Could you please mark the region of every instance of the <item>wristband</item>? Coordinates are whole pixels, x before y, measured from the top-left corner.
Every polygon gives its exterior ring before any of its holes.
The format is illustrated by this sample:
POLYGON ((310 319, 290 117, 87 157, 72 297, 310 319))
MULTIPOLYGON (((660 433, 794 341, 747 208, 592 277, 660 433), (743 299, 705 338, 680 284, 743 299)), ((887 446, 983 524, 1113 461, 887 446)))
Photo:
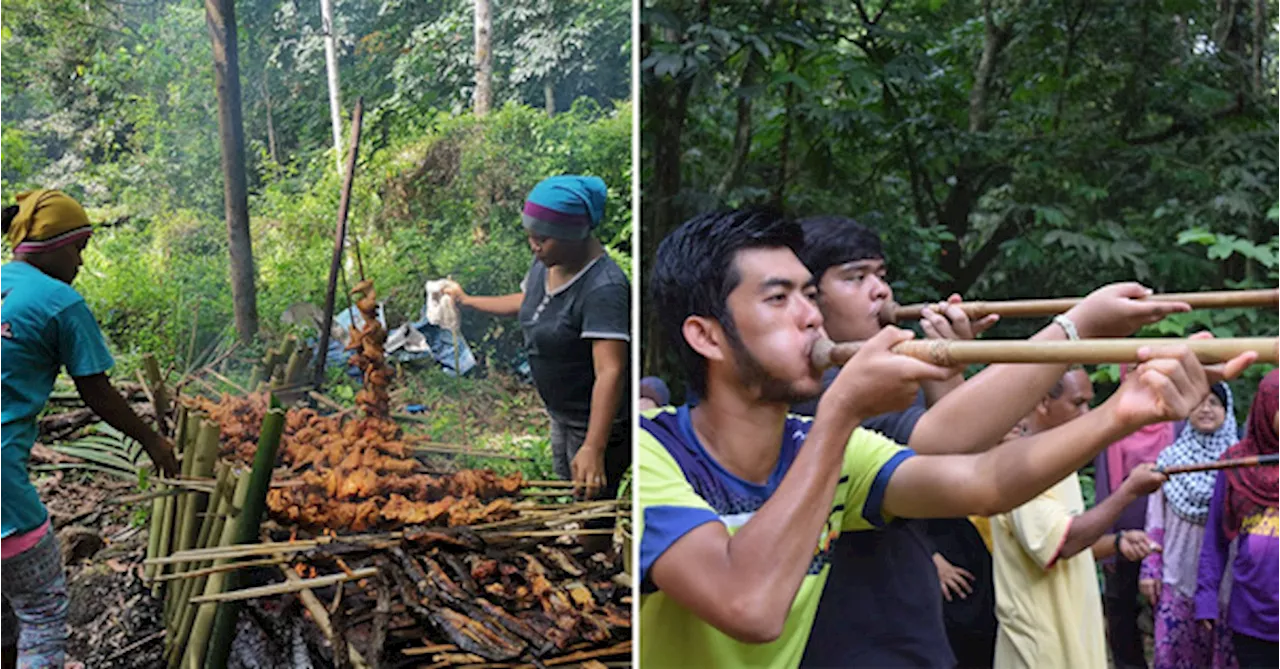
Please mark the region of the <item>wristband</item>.
POLYGON ((1053 322, 1061 326, 1070 341, 1078 341, 1080 338, 1075 324, 1070 318, 1065 315, 1060 314, 1053 318, 1053 322))

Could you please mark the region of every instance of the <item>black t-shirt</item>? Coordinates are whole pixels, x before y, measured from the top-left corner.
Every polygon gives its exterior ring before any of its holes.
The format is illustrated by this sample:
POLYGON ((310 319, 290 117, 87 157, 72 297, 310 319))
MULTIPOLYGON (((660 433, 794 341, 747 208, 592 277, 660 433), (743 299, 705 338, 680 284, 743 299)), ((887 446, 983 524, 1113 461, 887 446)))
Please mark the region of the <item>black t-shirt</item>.
MULTIPOLYGON (((591 395, 595 378, 592 351, 593 340, 604 339, 630 341, 630 287, 627 277, 611 258, 602 254, 564 285, 549 293, 546 289, 547 268, 539 261, 535 261, 520 285, 525 296, 518 314, 535 385, 551 416, 557 420, 576 427, 585 427, 589 421, 591 395)), ((630 422, 630 374, 628 373, 616 421, 630 422)))
MULTIPOLYGON (((956 663, 944 626, 940 585, 923 521, 899 519, 878 531, 844 532, 836 539, 831 557, 831 567, 801 665, 811 667, 954 667, 956 663)), ((863 422, 861 427, 881 433, 900 444, 907 444, 918 420, 926 411, 922 392, 911 407, 903 411, 876 416, 863 422)), ((792 411, 812 415, 817 400, 794 406, 792 411)), ((829 386, 839 370, 829 370, 824 377, 824 387, 829 386)))

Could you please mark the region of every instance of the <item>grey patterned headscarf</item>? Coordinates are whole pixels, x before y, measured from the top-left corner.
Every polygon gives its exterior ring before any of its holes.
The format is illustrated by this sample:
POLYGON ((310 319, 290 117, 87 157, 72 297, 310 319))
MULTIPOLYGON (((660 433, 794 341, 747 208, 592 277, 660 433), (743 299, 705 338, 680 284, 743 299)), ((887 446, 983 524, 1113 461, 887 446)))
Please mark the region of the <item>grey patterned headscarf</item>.
MULTIPOLYGON (((1161 452, 1157 460, 1157 466, 1164 467, 1216 461, 1225 450, 1238 442, 1237 424, 1233 411, 1233 398, 1228 386, 1222 382, 1212 386, 1212 392, 1221 399, 1225 409, 1225 420, 1214 433, 1206 434, 1195 430, 1189 421, 1175 441, 1161 452)), ((1172 477, 1162 486, 1162 492, 1167 502, 1177 515, 1187 521, 1202 525, 1206 522, 1215 481, 1216 471, 1183 473, 1172 477)))

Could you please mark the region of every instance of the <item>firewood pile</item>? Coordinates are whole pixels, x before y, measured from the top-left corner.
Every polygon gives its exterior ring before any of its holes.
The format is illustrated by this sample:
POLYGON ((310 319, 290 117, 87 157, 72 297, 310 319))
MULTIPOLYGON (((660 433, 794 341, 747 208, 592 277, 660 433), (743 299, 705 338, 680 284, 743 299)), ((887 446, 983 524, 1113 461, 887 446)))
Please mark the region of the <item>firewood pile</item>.
POLYGON ((167 660, 172 668, 195 662, 220 642, 208 633, 217 608, 236 602, 296 601, 328 642, 315 653, 334 666, 548 666, 629 659, 631 584, 618 549, 588 550, 576 537, 609 536, 615 531, 587 527, 630 510, 615 500, 570 502, 571 484, 555 481, 526 481, 518 474, 500 476, 489 470, 431 471, 415 457, 415 448, 388 415, 391 374, 381 353, 386 334, 374 316, 374 291, 368 281, 356 285, 364 325, 351 336, 352 361, 363 371, 365 385, 355 399, 362 416, 346 411, 326 416, 310 408, 272 409, 270 392, 186 398, 177 419, 184 477, 166 482, 153 505, 152 541, 148 548, 148 575, 166 591, 167 660), (264 522, 243 518, 257 476, 264 522))

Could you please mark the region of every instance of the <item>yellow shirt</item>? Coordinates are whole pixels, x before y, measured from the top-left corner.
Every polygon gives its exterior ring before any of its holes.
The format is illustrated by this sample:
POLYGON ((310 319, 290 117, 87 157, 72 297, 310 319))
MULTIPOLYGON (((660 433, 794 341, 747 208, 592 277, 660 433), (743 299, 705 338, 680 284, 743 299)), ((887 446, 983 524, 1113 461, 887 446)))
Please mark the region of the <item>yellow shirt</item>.
POLYGON ((994 576, 996 587, 998 630, 994 667, 998 669, 1087 669, 1107 667, 1103 612, 1092 552, 1087 549, 1068 559, 1057 559, 1073 518, 1085 510, 1077 474, 1073 474, 1018 509, 992 518, 994 576))

